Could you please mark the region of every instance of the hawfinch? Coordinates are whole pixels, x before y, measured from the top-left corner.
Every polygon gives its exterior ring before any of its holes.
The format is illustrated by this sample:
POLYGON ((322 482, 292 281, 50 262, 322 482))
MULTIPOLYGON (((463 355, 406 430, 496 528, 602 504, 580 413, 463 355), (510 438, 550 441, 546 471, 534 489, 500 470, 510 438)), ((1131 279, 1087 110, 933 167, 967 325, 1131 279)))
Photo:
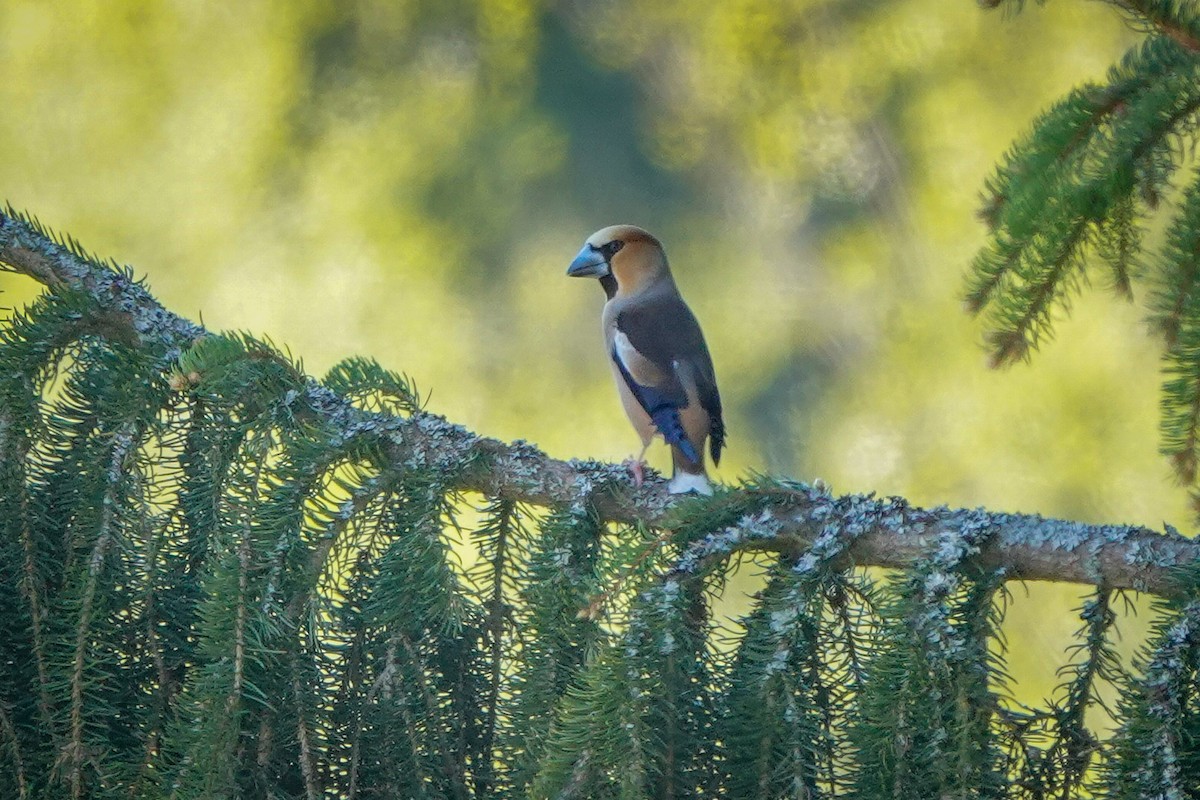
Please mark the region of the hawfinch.
POLYGON ((636 485, 642 482, 642 459, 653 437, 659 433, 671 447, 674 473, 668 488, 671 493, 713 493, 704 466, 704 449, 707 440, 714 465, 718 464, 726 436, 720 399, 711 358, 698 323, 676 288, 662 244, 646 231, 628 224, 607 227, 590 236, 567 270, 568 277, 597 277, 608 298, 601 317, 604 337, 618 391, 626 413, 642 441, 643 447, 632 467, 636 485))

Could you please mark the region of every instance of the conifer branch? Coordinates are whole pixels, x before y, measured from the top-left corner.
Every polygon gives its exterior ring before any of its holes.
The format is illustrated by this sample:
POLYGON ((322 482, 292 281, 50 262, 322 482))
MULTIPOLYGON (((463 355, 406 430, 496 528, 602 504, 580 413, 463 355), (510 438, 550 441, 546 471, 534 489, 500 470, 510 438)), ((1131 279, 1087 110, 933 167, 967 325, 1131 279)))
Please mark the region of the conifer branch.
POLYGON ((292 672, 292 689, 293 695, 297 702, 296 713, 296 735, 299 746, 300 765, 304 783, 306 800, 316 800, 324 794, 317 782, 317 757, 315 753, 308 724, 305 718, 305 710, 300 700, 304 691, 301 686, 299 672, 299 665, 293 657, 292 672))
POLYGON ((33 654, 38 676, 38 706, 43 718, 43 722, 49 727, 52 723, 52 717, 48 686, 49 682, 46 664, 46 638, 43 631, 42 621, 44 617, 40 599, 42 590, 35 566, 34 544, 31 540, 28 521, 27 499, 22 495, 20 499, 21 507, 21 537, 23 561, 23 574, 21 584, 22 593, 28 601, 33 645, 33 654))
POLYGON ((1180 9, 1171 7, 1174 3, 1168 0, 1110 0, 1116 5, 1136 17, 1147 21, 1163 34, 1194 54, 1200 54, 1200 38, 1193 26, 1187 25, 1181 17, 1180 9))
MULTIPOLYGON (((492 593, 487 605, 486 634, 490 671, 488 675, 487 701, 485 705, 487 709, 482 738, 481 752, 490 757, 494 754, 498 722, 498 712, 503 685, 504 639, 507 611, 504 595, 504 573, 512 557, 510 552, 512 529, 516 524, 517 505, 510 500, 503 500, 495 505, 495 551, 490 565, 492 593)), ((476 796, 487 796, 491 791, 494 777, 491 763, 482 765, 477 783, 476 796)))
MULTIPOLYGON (((1194 17, 1181 7, 1181 0, 1106 0, 1112 5, 1122 10, 1134 20, 1145 23, 1151 28, 1160 32, 1191 52, 1200 54, 1200 34, 1195 23, 1194 17)), ((1024 0, 978 0, 978 4, 984 9, 994 9, 1004 5, 1015 6, 1018 10, 1024 5, 1024 0)))
POLYGON ((0 733, 11 752, 14 770, 17 783, 19 800, 25 800, 29 795, 28 780, 26 776, 21 750, 21 744, 15 728, 4 704, 0 704, 0 733))
MULTIPOLYGON (((747 514, 711 538, 742 551, 803 552, 827 525, 834 523, 861 531, 843 558, 846 564, 904 569, 930 553, 941 536, 986 528, 996 532, 972 558, 983 568, 1003 570, 1009 579, 1069 582, 1173 596, 1182 591, 1173 577, 1176 570, 1200 561, 1200 545, 1169 528, 1165 533, 1130 525, 1093 525, 1038 516, 962 509, 910 507, 903 499, 850 495, 836 499, 803 484, 773 485, 766 490, 750 485, 710 500, 675 500, 665 492, 665 481, 653 477, 640 489, 632 488, 621 466, 587 461, 553 459, 526 442, 507 443, 474 434, 435 415, 417 410, 407 417, 363 411, 309 377, 289 408, 295 413, 310 413, 339 431, 343 442, 365 434, 381 435, 388 443, 386 456, 394 468, 418 467, 446 476, 447 487, 533 505, 593 510, 602 520, 670 528, 685 520, 690 510, 700 510, 742 495, 768 497, 771 503, 757 513, 747 514)), ((86 292, 126 328, 123 334, 139 346, 166 355, 180 353, 207 334, 203 328, 164 309, 140 284, 89 257, 75 246, 64 245, 10 210, 0 215, 0 263, 53 287, 68 287, 86 292)))

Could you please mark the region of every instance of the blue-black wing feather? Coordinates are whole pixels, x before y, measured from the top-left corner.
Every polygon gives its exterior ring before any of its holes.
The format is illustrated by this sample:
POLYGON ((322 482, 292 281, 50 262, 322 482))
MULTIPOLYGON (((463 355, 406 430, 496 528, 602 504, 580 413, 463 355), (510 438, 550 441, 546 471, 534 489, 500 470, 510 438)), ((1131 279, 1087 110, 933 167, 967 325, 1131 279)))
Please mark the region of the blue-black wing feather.
POLYGON ((700 458, 694 445, 688 438, 679 416, 679 410, 687 405, 686 395, 677 384, 665 391, 657 388, 643 385, 635 380, 622 361, 614 347, 611 356, 622 377, 641 406, 647 413, 668 444, 678 446, 685 457, 694 462, 699 462, 700 458))
POLYGON ((700 404, 710 416, 710 451, 714 464, 718 464, 726 436, 722 406, 710 355, 698 323, 691 311, 677 293, 672 293, 646 304, 623 310, 616 320, 618 330, 625 334, 634 348, 670 378, 667 384, 658 390, 637 385, 614 352, 613 356, 635 397, 651 417, 668 442, 676 444, 664 429, 664 424, 679 428, 682 438, 689 446, 680 450, 690 459, 698 462, 695 445, 687 439, 678 418, 678 409, 687 407, 688 400, 676 372, 681 364, 695 381, 700 404), (660 423, 653 410, 656 401, 674 407, 674 418, 660 423), (655 397, 644 397, 638 390, 653 392, 655 397))

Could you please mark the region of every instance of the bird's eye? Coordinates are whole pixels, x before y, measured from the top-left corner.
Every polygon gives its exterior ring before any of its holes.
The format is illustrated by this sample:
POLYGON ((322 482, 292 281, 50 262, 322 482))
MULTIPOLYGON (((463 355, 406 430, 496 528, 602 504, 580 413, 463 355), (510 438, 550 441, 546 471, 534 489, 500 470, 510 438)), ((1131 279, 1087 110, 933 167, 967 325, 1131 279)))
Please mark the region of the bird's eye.
POLYGON ((625 242, 618 240, 614 240, 605 245, 604 248, 606 255, 610 258, 623 248, 625 242))

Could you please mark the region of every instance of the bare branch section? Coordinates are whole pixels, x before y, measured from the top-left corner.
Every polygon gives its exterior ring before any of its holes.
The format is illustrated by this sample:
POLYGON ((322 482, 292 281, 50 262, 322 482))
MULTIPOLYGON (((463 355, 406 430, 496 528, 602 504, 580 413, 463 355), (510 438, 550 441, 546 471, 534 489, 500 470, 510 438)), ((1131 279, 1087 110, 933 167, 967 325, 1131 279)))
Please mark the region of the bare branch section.
MULTIPOLYGON (((851 495, 835 498, 798 483, 788 490, 771 489, 764 508, 690 546, 680 569, 698 569, 708 555, 718 558, 737 551, 803 552, 830 525, 856 534, 845 558, 850 565, 904 568, 964 535, 988 531, 987 544, 970 558, 983 569, 1003 569, 1010 579, 1068 582, 1175 595, 1187 589, 1178 582, 1183 569, 1200 561, 1200 544, 1169 530, 1164 534, 1138 526, 1092 525, 1037 516, 962 509, 912 507, 900 499, 851 495)), ((419 412, 405 418, 365 411, 309 378, 304 393, 291 402, 309 408, 346 439, 361 435, 383 436, 390 444, 390 457, 397 468, 434 469, 447 476, 452 487, 519 502, 545 506, 591 508, 604 520, 667 527, 688 510, 673 503, 662 479, 650 479, 641 489, 632 488, 622 467, 590 461, 556 460, 526 442, 507 443, 476 435, 435 415, 419 412)), ((0 264, 52 287, 69 287, 87 292, 138 344, 163 354, 163 370, 169 370, 175 357, 207 332, 203 328, 164 309, 139 283, 86 257, 77 247, 60 244, 34 226, 8 213, 0 213, 0 264)), ((720 494, 710 502, 727 502, 720 494)))

